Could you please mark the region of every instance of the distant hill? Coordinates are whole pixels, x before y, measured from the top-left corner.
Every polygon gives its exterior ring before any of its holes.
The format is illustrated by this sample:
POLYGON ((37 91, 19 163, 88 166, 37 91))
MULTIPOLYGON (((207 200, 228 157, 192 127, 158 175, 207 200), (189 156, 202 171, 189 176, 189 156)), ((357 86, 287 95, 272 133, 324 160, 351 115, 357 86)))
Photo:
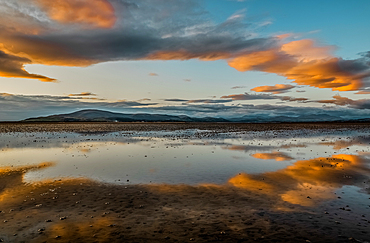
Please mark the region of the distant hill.
POLYGON ((226 118, 216 118, 212 117, 196 118, 183 115, 173 115, 153 114, 141 113, 131 114, 117 113, 108 111, 92 109, 87 109, 67 114, 49 115, 51 116, 30 118, 24 120, 21 122, 143 122, 217 122, 229 122, 252 123, 271 123, 294 122, 370 122, 370 118, 356 119, 351 120, 329 115, 317 114, 319 115, 311 114, 303 115, 295 117, 287 116, 277 116, 255 115, 246 115, 239 117, 224 119, 226 118))
POLYGON ((221 118, 214 118, 210 117, 200 118, 194 118, 184 115, 177 116, 173 115, 153 114, 147 114, 143 113, 131 114, 117 113, 108 111, 89 109, 66 114, 62 114, 54 115, 43 117, 29 118, 22 121, 27 122, 138 122, 142 121, 147 122, 228 122, 228 120, 221 118))

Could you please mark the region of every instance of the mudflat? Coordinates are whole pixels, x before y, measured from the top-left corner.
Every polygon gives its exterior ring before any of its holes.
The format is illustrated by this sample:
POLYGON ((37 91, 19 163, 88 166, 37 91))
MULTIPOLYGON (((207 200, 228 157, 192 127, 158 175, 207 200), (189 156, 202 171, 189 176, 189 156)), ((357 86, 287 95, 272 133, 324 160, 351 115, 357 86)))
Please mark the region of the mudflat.
POLYGON ((185 123, 147 122, 135 122, 131 123, 119 122, 115 123, 105 122, 91 122, 87 123, 81 122, 56 123, 10 122, 0 123, 0 133, 13 132, 88 132, 92 133, 105 132, 128 131, 162 131, 160 130, 170 131, 192 129, 208 130, 213 133, 227 132, 254 131, 288 130, 300 130, 304 129, 315 130, 332 130, 345 129, 368 130, 370 127, 370 122, 353 123, 347 122, 303 123, 185 123))
MULTIPOLYGON (((23 177, 27 172, 41 170, 49 166, 49 163, 19 167, 3 167, 0 171, 0 238, 4 242, 191 242, 370 242, 370 186, 369 173, 366 169, 367 164, 363 161, 336 171, 334 179, 327 183, 345 185, 361 185, 363 203, 361 207, 354 207, 356 198, 345 190, 336 192, 327 197, 316 193, 322 185, 311 184, 311 188, 306 188, 306 183, 301 183, 294 192, 298 201, 283 199, 282 194, 289 196, 292 191, 288 186, 288 175, 296 173, 298 166, 281 171, 278 179, 283 181, 274 181, 277 173, 267 173, 251 178, 247 175, 240 174, 223 185, 208 184, 192 185, 147 184, 131 185, 116 185, 80 178, 48 180, 37 183, 25 183, 23 177), (354 173, 363 167, 361 174, 354 173)), ((314 131, 329 131, 339 129, 345 130, 368 131, 369 124, 236 124, 188 124, 158 123, 147 124, 137 123, 131 124, 99 123, 50 124, 0 124, 1 133, 23 132, 68 132, 95 133, 119 131, 149 131, 193 129, 203 129, 208 131, 201 136, 217 136, 222 132, 238 132, 280 130, 307 130, 308 134, 314 131)), ((339 159, 329 162, 309 161, 309 166, 319 174, 311 177, 323 176, 319 169, 324 167, 323 172, 333 170, 330 163, 338 163, 346 159, 339 159)))

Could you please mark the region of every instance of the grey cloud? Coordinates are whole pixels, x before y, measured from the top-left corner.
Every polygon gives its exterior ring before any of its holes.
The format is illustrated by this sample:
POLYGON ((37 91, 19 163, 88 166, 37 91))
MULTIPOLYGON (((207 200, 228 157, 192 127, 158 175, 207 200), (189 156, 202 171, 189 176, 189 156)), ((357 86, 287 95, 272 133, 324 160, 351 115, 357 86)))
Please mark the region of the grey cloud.
POLYGON ((312 101, 315 102, 329 104, 334 104, 340 106, 347 106, 354 109, 370 109, 370 99, 365 99, 355 100, 345 97, 339 96, 341 95, 337 95, 332 97, 335 99, 329 100, 324 100, 312 101))
POLYGON ((247 87, 245 86, 235 86, 230 89, 242 89, 247 87))
POLYGON ((231 100, 222 100, 206 99, 198 99, 196 100, 188 100, 187 103, 204 103, 208 104, 217 103, 226 103, 234 101, 230 99, 231 100))
POLYGON ((190 100, 180 99, 174 98, 172 99, 164 99, 164 101, 175 102, 186 102, 190 100))
POLYGON ((242 94, 228 95, 220 97, 223 99, 242 100, 260 100, 273 99, 277 99, 276 96, 274 96, 267 94, 255 94, 243 93, 245 94, 242 94))
POLYGON ((47 21, 42 22, 43 18, 39 18, 39 25, 49 30, 36 34, 19 33, 9 30, 6 37, 0 37, 0 41, 7 44, 16 43, 15 50, 29 55, 31 59, 43 63, 73 63, 69 65, 83 66, 100 62, 119 60, 130 60, 148 58, 152 54, 163 51, 170 52, 184 51, 190 54, 183 59, 198 58, 225 58, 225 53, 231 56, 242 51, 254 51, 269 48, 277 43, 276 38, 253 38, 252 32, 245 28, 249 26, 240 19, 230 19, 217 25, 211 21, 209 16, 195 0, 174 0, 170 4, 166 1, 160 1, 138 0, 134 2, 119 0, 111 0, 119 19, 114 29, 80 29, 72 28, 66 29, 65 26, 52 25, 47 21))
POLYGON ((245 93, 243 94, 239 94, 223 96, 220 98, 225 99, 240 100, 262 100, 279 99, 279 100, 292 102, 293 101, 304 102, 308 100, 307 98, 298 98, 286 96, 280 96, 268 94, 253 94, 245 93))
POLYGON ((211 99, 199 99, 193 100, 179 99, 175 98, 173 99, 166 99, 163 101, 176 102, 184 102, 189 104, 194 103, 201 103, 210 104, 225 103, 232 102, 231 98, 230 100, 211 99))

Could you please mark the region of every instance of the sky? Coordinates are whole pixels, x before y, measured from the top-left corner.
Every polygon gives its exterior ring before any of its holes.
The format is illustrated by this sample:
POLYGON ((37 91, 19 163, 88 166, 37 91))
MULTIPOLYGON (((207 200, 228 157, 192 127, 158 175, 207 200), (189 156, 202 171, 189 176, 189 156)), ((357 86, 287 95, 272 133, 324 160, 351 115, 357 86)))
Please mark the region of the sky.
POLYGON ((241 117, 265 117, 287 116, 294 118, 302 116, 331 116, 346 119, 370 118, 370 34, 368 30, 370 2, 366 0, 350 1, 240 0, 11 0, 0 0, 0 121, 17 121, 31 117, 73 112, 83 109, 98 109, 127 113, 152 113, 204 117, 208 116, 228 118, 241 117))

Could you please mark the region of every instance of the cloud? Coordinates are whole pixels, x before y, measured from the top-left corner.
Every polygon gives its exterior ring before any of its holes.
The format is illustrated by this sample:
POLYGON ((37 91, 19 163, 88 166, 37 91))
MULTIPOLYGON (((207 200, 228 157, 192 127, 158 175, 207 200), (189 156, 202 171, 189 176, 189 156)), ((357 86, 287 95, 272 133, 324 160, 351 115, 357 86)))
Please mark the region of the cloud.
POLYGON ((310 99, 304 98, 298 98, 286 96, 282 96, 281 99, 283 101, 295 102, 293 101, 301 102, 305 102, 309 100, 310 99))
POLYGON ((370 89, 363 89, 365 90, 361 90, 355 93, 356 94, 370 94, 370 89))
POLYGON ((242 89, 247 87, 245 86, 235 86, 230 89, 242 89))
POLYGON ((70 94, 67 96, 73 96, 71 97, 76 96, 96 96, 96 94, 89 92, 80 92, 82 93, 74 94, 70 94))
POLYGON ((110 107, 141 107, 146 106, 157 105, 157 103, 142 103, 139 101, 134 101, 121 100, 114 102, 110 102, 103 105, 110 107))
POLYGON ((180 99, 174 98, 172 99, 166 99, 163 101, 176 102, 186 102, 190 100, 180 99))
POLYGON ((204 60, 213 60, 229 58, 244 50, 260 50, 272 45, 276 42, 273 37, 263 38, 254 38, 252 30, 248 30, 248 24, 243 23, 243 18, 233 18, 217 24, 212 22, 208 13, 200 6, 198 1, 190 0, 175 0, 171 5, 166 1, 159 1, 139 0, 134 2, 126 0, 97 0, 93 1, 83 0, 58 0, 54 1, 40 0, 27 1, 23 0, 16 0, 11 3, 4 3, 5 7, 0 9, 1 22, 0 50, 15 56, 26 58, 23 63, 35 64, 70 66, 86 66, 102 62, 122 60, 168 60, 177 59, 182 60, 196 58, 204 60))
POLYGON ((150 101, 152 100, 148 98, 144 98, 137 101, 140 101, 138 102, 146 101, 150 101))
POLYGON ((290 101, 288 102, 294 101, 303 102, 309 100, 306 98, 297 98, 286 96, 279 96, 267 94, 253 94, 246 93, 242 94, 239 94, 223 96, 220 98, 225 99, 240 100, 263 100, 278 99, 284 101, 290 101))
POLYGON ((47 0, 34 0, 36 4, 38 4, 42 10, 46 12, 51 19, 64 24, 81 24, 85 26, 93 27, 98 28, 112 28, 116 22, 116 18, 114 9, 110 2, 106 0, 55 0, 51 1, 47 0))
MULTIPOLYGON (((331 55, 335 48, 331 46, 319 46, 312 40, 306 39, 288 42, 286 38, 272 36, 260 38, 250 24, 245 22, 243 12, 237 12, 221 23, 212 22, 211 17, 196 0, 174 0, 170 4, 166 1, 139 0, 135 1, 121 0, 57 0, 53 1, 43 0, 17 0, 9 2, 5 2, 0 10, 0 50, 19 59, 8 64, 16 69, 17 77, 34 78, 44 81, 54 80, 41 75, 27 73, 23 68, 24 64, 36 64, 70 66, 86 66, 102 62, 122 60, 182 60, 197 59, 205 61, 226 60, 230 66, 240 71, 259 71, 281 75, 298 84, 321 88, 329 88, 340 91, 357 90, 370 85, 367 81, 370 76, 369 52, 363 53, 361 59, 347 60, 331 55)), ((0 76, 11 77, 8 72, 1 72, 0 76)), ((263 23, 257 23, 253 26, 263 26, 263 23)))
POLYGON ((224 99, 241 100, 262 100, 273 99, 277 99, 276 96, 272 96, 267 94, 263 94, 259 95, 260 94, 253 94, 246 93, 242 94, 238 94, 222 96, 221 98, 224 99))
POLYGON ((31 63, 31 60, 27 59, 27 58, 11 55, 4 52, 0 50, 0 76, 6 77, 21 78, 37 79, 44 82, 55 82, 56 80, 42 75, 32 74, 28 72, 24 69, 24 64, 31 63))
POLYGON ((191 79, 184 79, 184 81, 189 82, 191 82, 191 79))
POLYGON ((320 47, 316 46, 314 40, 306 40, 293 41, 268 50, 250 52, 232 59, 227 63, 239 71, 250 71, 252 70, 278 74, 291 80, 300 85, 307 85, 320 88, 330 88, 333 90, 344 91, 357 90, 365 85, 364 80, 370 78, 370 66, 364 57, 353 60, 344 60, 340 58, 334 57, 330 54, 334 47, 320 47))
POLYGON ((231 119, 243 117, 249 121, 272 121, 282 119, 300 121, 314 121, 370 118, 370 109, 358 109, 360 104, 354 104, 343 106, 310 107, 306 106, 271 105, 267 104, 262 105, 244 104, 200 103, 185 103, 190 100, 172 99, 165 99, 169 102, 181 102, 181 104, 175 105, 169 105, 153 102, 145 99, 134 101, 123 100, 117 101, 109 101, 95 97, 62 96, 40 95, 25 95, 4 93, 0 93, 0 116, 1 120, 21 120, 29 117, 42 116, 58 113, 66 113, 82 109, 101 109, 119 112, 130 113, 150 113, 176 115, 186 115, 194 117, 218 117, 231 119))
POLYGON ((276 94, 284 93, 291 89, 295 88, 295 86, 291 85, 277 84, 273 86, 262 86, 256 87, 252 89, 251 90, 251 91, 260 92, 267 92, 271 93, 276 94))
POLYGON ((341 95, 335 95, 333 100, 323 100, 313 101, 315 102, 327 104, 334 104, 340 106, 349 106, 350 108, 359 109, 370 109, 370 99, 367 99, 353 100, 349 98, 340 96, 341 95))
POLYGON ((173 99, 166 99, 163 101, 176 102, 184 102, 188 104, 197 103, 214 104, 221 103, 225 103, 232 102, 231 98, 230 100, 208 99, 197 99, 193 100, 179 99, 175 98, 173 99))
POLYGON ((226 103, 234 101, 230 99, 231 100, 219 100, 215 99, 217 100, 213 99, 198 99, 196 100, 189 100, 185 103, 204 103, 208 104, 219 103, 226 103))
POLYGON ((156 73, 149 73, 149 76, 160 76, 156 73))

